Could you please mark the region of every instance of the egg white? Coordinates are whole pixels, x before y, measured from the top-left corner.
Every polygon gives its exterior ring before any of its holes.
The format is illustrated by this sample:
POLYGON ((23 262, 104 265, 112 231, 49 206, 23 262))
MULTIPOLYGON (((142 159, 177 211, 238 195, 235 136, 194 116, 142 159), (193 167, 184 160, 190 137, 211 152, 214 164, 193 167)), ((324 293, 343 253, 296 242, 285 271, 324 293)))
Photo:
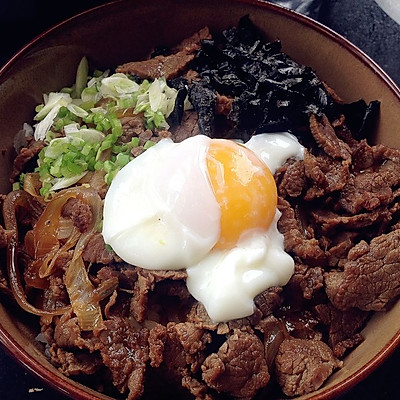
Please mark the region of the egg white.
POLYGON ((105 197, 103 216, 103 238, 122 259, 131 264, 150 269, 181 269, 198 261, 214 246, 218 239, 220 231, 219 221, 221 213, 208 179, 205 158, 210 138, 199 135, 181 143, 175 144, 169 139, 164 139, 128 164, 117 173, 105 197))
POLYGON ((294 272, 294 262, 291 256, 284 251, 283 236, 277 229, 277 222, 280 217, 281 213, 277 210, 273 221, 268 230, 259 230, 249 231, 242 235, 236 246, 229 250, 212 250, 197 264, 187 268, 187 286, 190 293, 204 305, 210 318, 218 323, 244 317, 250 315, 254 312, 254 297, 268 288, 275 286, 282 286, 286 284, 294 272))
MULTIPOLYGON (((168 139, 164 139, 128 164, 116 175, 106 195, 103 216, 103 238, 122 259, 131 264, 150 269, 187 269, 187 285, 189 292, 204 305, 211 319, 217 322, 246 317, 254 312, 254 297, 269 287, 285 285, 293 274, 295 261, 284 251, 283 236, 276 227, 281 213, 276 209, 274 220, 267 230, 255 229, 243 232, 235 248, 224 250, 213 249, 219 238, 221 211, 213 193, 206 166, 207 149, 212 139, 202 135, 197 135, 177 144, 168 139)), ((270 169, 272 173, 290 157, 303 159, 304 149, 293 135, 283 132, 274 134, 262 134, 254 136, 244 145, 253 151, 270 169)))

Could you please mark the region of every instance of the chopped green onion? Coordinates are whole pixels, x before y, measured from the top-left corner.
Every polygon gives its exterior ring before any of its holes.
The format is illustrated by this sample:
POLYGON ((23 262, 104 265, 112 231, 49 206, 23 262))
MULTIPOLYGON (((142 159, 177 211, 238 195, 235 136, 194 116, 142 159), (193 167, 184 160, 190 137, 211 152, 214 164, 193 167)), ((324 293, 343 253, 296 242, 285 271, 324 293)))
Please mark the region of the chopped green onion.
POLYGON ((73 93, 73 97, 75 98, 79 98, 80 97, 82 92, 86 86, 88 77, 88 73, 89 69, 88 62, 86 57, 82 57, 82 58, 78 66, 76 76, 75 89, 73 93))

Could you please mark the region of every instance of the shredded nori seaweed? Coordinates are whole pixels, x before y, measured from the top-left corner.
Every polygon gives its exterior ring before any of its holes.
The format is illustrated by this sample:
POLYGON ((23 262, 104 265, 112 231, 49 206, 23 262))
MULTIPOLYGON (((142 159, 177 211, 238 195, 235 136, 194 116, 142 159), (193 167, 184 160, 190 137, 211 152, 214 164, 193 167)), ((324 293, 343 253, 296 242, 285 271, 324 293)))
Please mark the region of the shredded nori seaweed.
POLYGON ((179 125, 181 122, 183 116, 185 100, 188 94, 188 83, 186 79, 182 77, 178 77, 169 81, 168 84, 171 87, 177 90, 177 96, 175 102, 174 108, 168 118, 168 123, 171 125, 179 125))
POLYGON ((241 18, 237 26, 224 30, 219 40, 204 40, 192 67, 199 73, 200 80, 189 89, 189 99, 199 115, 199 128, 202 133, 210 136, 214 135, 213 123, 216 93, 234 98, 228 119, 234 123, 240 138, 246 140, 250 135, 265 132, 297 129, 308 124, 308 120, 311 113, 319 114, 323 113, 330 114, 337 112, 337 105, 328 93, 323 84, 311 68, 297 63, 281 50, 280 41, 267 42, 258 31, 247 15, 241 18))

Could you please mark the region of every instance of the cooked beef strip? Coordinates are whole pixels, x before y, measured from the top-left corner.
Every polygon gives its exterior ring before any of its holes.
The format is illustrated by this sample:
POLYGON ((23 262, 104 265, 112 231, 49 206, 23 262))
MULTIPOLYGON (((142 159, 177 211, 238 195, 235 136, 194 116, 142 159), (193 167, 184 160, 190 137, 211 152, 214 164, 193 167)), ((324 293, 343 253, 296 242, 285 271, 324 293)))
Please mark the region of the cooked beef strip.
POLYGON ((219 324, 211 320, 203 304, 199 302, 195 302, 192 306, 187 316, 187 321, 191 322, 204 329, 212 330, 216 330, 219 324))
POLYGON ((182 270, 174 271, 173 270, 167 271, 151 271, 139 268, 137 270, 138 278, 135 284, 135 295, 132 299, 131 306, 131 312, 132 314, 138 322, 143 322, 146 317, 148 300, 148 293, 155 289, 154 288, 156 283, 166 279, 177 280, 181 280, 186 278, 186 272, 182 270))
POLYGON ((90 352, 94 352, 94 344, 93 340, 83 338, 82 335, 83 333, 79 327, 78 318, 73 316, 72 317, 72 311, 66 313, 59 318, 55 324, 54 335, 54 339, 56 344, 61 348, 67 349, 71 349, 76 348, 89 350, 90 352))
POLYGON ((365 139, 355 143, 351 148, 352 154, 352 170, 358 173, 366 170, 370 168, 374 165, 374 161, 373 148, 369 145, 365 139))
POLYGON ((150 365, 155 368, 160 366, 164 359, 165 343, 167 339, 167 331, 166 327, 160 324, 156 324, 150 331, 148 340, 149 344, 149 351, 150 365))
POLYGON ((125 116, 121 118, 121 122, 123 133, 117 142, 126 143, 130 142, 133 137, 137 137, 141 134, 146 131, 146 130, 142 113, 130 116, 125 116))
MULTIPOLYGON (((310 213, 316 225, 318 225, 323 233, 333 234, 339 230, 337 229, 354 230, 359 230, 380 223, 387 225, 391 218, 391 213, 386 207, 382 207, 371 212, 367 212, 354 215, 340 215, 332 211, 316 209, 310 213)), ((376 230, 379 234, 379 229, 376 230)))
POLYGON ((149 330, 144 328, 137 331, 137 330, 129 324, 129 319, 114 317, 114 318, 104 321, 105 329, 97 333, 99 341, 96 345, 96 349, 100 351, 103 363, 108 367, 111 372, 113 383, 122 394, 128 392, 127 399, 132 400, 138 399, 143 394, 146 366, 149 359, 149 351, 148 344, 149 330))
POLYGON ((93 233, 90 237, 82 253, 83 260, 92 263, 109 264, 115 261, 121 260, 112 250, 108 250, 105 245, 103 237, 101 233, 93 233))
POLYGON ((285 164, 276 171, 275 176, 278 192, 280 196, 285 197, 287 196, 295 198, 300 196, 304 190, 306 186, 305 166, 303 160, 288 160, 285 164))
POLYGON ((122 263, 120 264, 111 264, 104 266, 97 272, 96 277, 99 282, 103 282, 108 280, 114 277, 117 277, 119 282, 119 288, 126 290, 133 291, 135 284, 137 280, 137 269, 129 264, 122 263))
POLYGON ((304 197, 305 201, 309 201, 320 198, 325 195, 333 192, 342 190, 350 176, 349 161, 344 159, 344 161, 332 158, 324 154, 316 156, 305 150, 304 161, 304 167, 305 175, 308 180, 309 187, 304 197))
POLYGON ((223 115, 228 116, 232 108, 232 104, 234 100, 234 99, 225 95, 221 95, 218 93, 216 93, 217 97, 216 98, 216 106, 215 113, 218 115, 223 115))
POLYGON ((391 182, 386 179, 386 176, 378 172, 370 171, 363 171, 363 172, 350 177, 348 183, 343 188, 340 194, 339 204, 347 213, 356 214, 362 211, 371 211, 381 206, 387 206, 392 201, 393 197, 391 186, 391 182))
POLYGON ((96 373, 102 368, 102 360, 98 353, 74 352, 67 351, 54 344, 49 348, 52 363, 56 365, 61 373, 67 376, 91 375, 96 373))
POLYGON ((211 37, 210 32, 208 27, 204 27, 187 38, 183 39, 180 43, 171 49, 171 53, 175 53, 180 51, 193 52, 199 50, 201 46, 201 42, 206 39, 210 39, 211 37))
POLYGON ((356 239, 359 235, 359 233, 353 231, 349 231, 345 230, 337 234, 335 234, 333 238, 329 238, 325 237, 326 242, 326 246, 328 255, 328 265, 331 267, 340 266, 342 260, 347 258, 348 251, 354 246, 356 239))
POLYGON ((335 307, 341 310, 346 310, 353 307, 357 307, 364 311, 374 310, 376 311, 383 310, 390 301, 400 294, 400 229, 374 238, 369 243, 362 241, 355 246, 349 251, 347 261, 345 262, 343 271, 334 271, 325 273, 326 292, 330 300, 335 307))
POLYGON ((329 304, 321 304, 316 306, 315 309, 321 320, 329 329, 328 335, 329 335, 328 341, 329 345, 333 350, 334 355, 337 357, 343 357, 346 351, 356 346, 364 340, 363 336, 359 332, 364 325, 370 313, 354 308, 344 311, 336 309, 335 307, 328 303, 329 304))
POLYGON ((181 376, 185 375, 187 370, 193 373, 198 372, 205 358, 203 351, 207 344, 211 342, 211 334, 204 329, 196 327, 195 324, 188 322, 182 323, 167 323, 167 339, 165 344, 164 359, 170 371, 172 369, 181 376))
POLYGON ((62 274, 59 272, 58 274, 54 274, 49 276, 48 281, 48 286, 45 290, 43 296, 43 309, 50 311, 52 311, 65 306, 69 304, 69 299, 62 274))
POLYGON ((219 349, 217 353, 214 353, 207 357, 202 366, 202 376, 207 385, 212 388, 221 393, 225 393, 239 399, 249 399, 253 397, 259 389, 266 386, 269 382, 270 376, 266 362, 264 350, 264 346, 260 339, 254 334, 235 329, 219 349))
POLYGON ((193 53, 189 53, 184 50, 175 54, 167 56, 160 55, 145 61, 130 62, 122 65, 116 68, 116 72, 135 75, 143 79, 154 79, 164 77, 168 80, 176 77, 185 70, 189 63, 194 60, 195 57, 193 53))
POLYGON ((176 77, 182 73, 195 58, 195 53, 200 47, 202 40, 210 38, 210 34, 208 28, 202 28, 199 32, 195 33, 192 37, 185 40, 178 46, 174 49, 171 50, 176 52, 168 56, 160 55, 148 60, 131 62, 122 65, 116 68, 116 72, 135 75, 144 79, 152 79, 164 77, 168 80, 176 77))
POLYGON ((41 141, 30 140, 27 147, 23 147, 20 151, 15 158, 13 162, 13 169, 10 178, 11 182, 14 182, 21 172, 23 172, 30 161, 36 158, 40 151, 45 147, 45 142, 41 141))
POLYGON ((276 375, 284 393, 289 396, 302 395, 317 390, 331 374, 335 369, 342 366, 342 362, 337 359, 333 354, 331 349, 323 342, 319 340, 291 339, 286 339, 281 344, 275 361, 276 375))
POLYGON ((323 276, 324 270, 320 267, 310 267, 304 264, 296 263, 295 266, 295 270, 288 284, 291 288, 298 288, 301 290, 302 294, 305 299, 312 299, 314 296, 316 291, 320 290, 323 286, 323 276))
POLYGON ((158 325, 152 328, 149 340, 151 353, 152 357, 151 362, 155 365, 160 364, 159 372, 163 374, 168 381, 175 382, 185 388, 199 399, 205 399, 209 398, 206 393, 208 389, 203 382, 200 382, 196 377, 205 358, 205 348, 211 341, 211 337, 210 333, 190 322, 178 323, 169 322, 166 326, 158 325))
POLYGON ((83 201, 78 198, 69 198, 62 208, 62 217, 72 219, 74 225, 78 228, 81 233, 86 232, 92 221, 92 212, 90 207, 87 203, 83 201))
POLYGON ((261 293, 255 297, 254 302, 256 306, 261 312, 264 318, 271 315, 275 309, 281 305, 282 301, 281 295, 282 291, 282 287, 278 287, 274 286, 276 287, 271 287, 261 293))
POLYGON ((310 129, 313 136, 318 146, 322 147, 325 153, 330 157, 334 159, 345 160, 351 163, 351 154, 349 146, 344 142, 338 138, 333 127, 328 119, 324 114, 320 117, 315 116, 313 113, 310 117, 310 129))
POLYGON ((200 131, 198 125, 198 117, 196 112, 192 111, 187 111, 189 112, 184 113, 183 118, 180 124, 171 127, 170 130, 173 136, 174 142, 181 142, 187 138, 200 134, 200 131))
POLYGON ((325 265, 327 258, 325 253, 320 247, 317 239, 308 235, 306 231, 301 225, 301 224, 289 202, 280 197, 278 198, 278 209, 281 211, 282 215, 278 223, 278 229, 284 236, 284 245, 287 252, 292 253, 300 258, 307 264, 312 265, 325 265))

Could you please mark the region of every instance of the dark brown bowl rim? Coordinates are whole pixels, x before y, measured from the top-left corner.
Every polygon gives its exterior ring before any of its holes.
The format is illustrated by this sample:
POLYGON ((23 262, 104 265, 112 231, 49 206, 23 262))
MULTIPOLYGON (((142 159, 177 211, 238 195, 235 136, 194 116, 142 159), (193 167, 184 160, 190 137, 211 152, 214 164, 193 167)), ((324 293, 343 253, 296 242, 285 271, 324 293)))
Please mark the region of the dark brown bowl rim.
MULTIPOLYGON (((400 90, 394 82, 376 62, 350 41, 330 28, 317 21, 297 12, 264 0, 230 0, 237 3, 242 3, 261 7, 301 23, 328 38, 344 48, 375 73, 400 101, 400 90)), ((0 320, 0 343, 4 349, 8 353, 24 367, 48 385, 61 393, 77 400, 94 400, 93 396, 73 383, 59 377, 49 369, 35 361, 4 328, 0 320)), ((393 337, 379 353, 366 364, 347 378, 331 387, 321 391, 308 399, 313 400, 326 400, 340 396, 367 377, 389 357, 398 346, 400 342, 400 328, 393 337)), ((130 0, 114 0, 79 13, 51 27, 31 40, 11 57, 0 69, 0 78, 23 56, 39 41, 73 21, 93 12, 98 9, 106 8, 118 3, 124 3, 130 0)))

